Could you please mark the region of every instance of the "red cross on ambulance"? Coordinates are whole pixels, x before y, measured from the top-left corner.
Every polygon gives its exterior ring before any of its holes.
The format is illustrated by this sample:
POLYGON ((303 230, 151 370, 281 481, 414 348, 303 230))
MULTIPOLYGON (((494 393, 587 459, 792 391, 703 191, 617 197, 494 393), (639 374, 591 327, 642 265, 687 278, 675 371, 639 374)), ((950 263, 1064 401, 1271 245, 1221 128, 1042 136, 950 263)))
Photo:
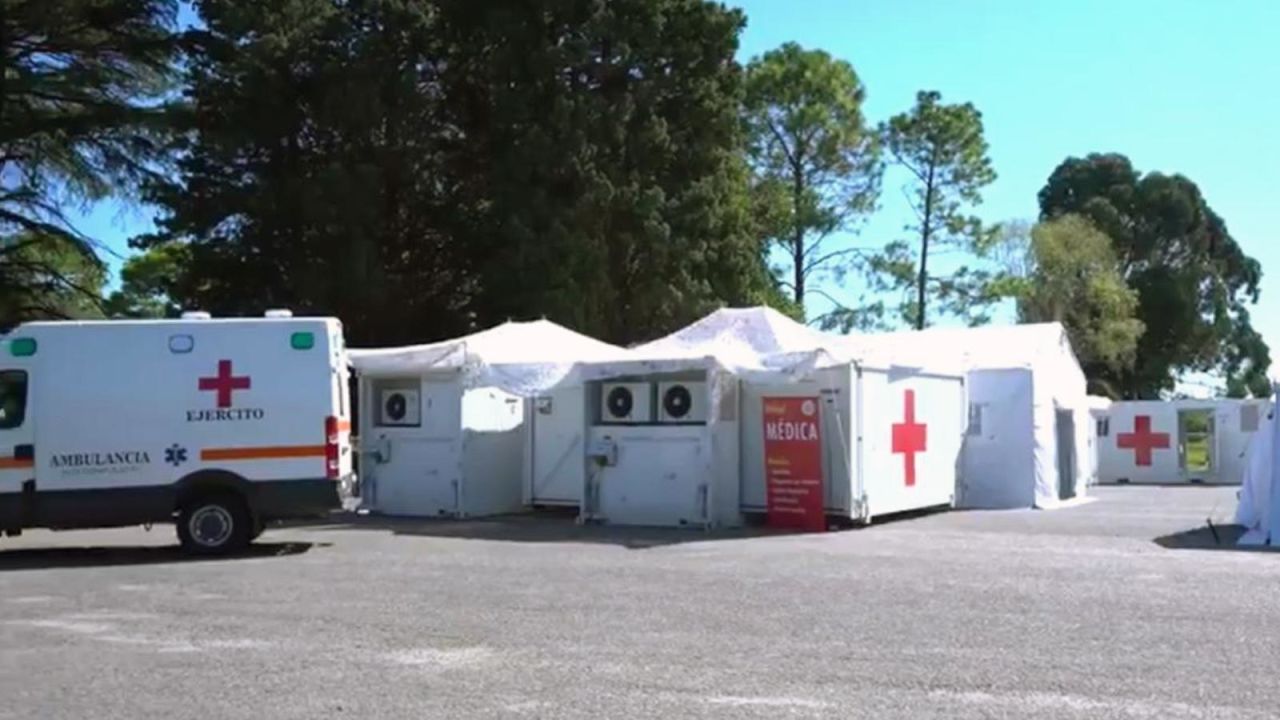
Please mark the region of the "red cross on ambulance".
POLYGON ((218 361, 217 375, 213 377, 200 377, 198 386, 200 391, 212 391, 216 393, 216 408, 228 408, 232 407, 233 392, 237 390, 248 390, 251 386, 251 378, 247 376, 234 376, 232 361, 228 359, 218 361))
POLYGON ((915 397, 914 390, 909 389, 904 391, 904 422, 892 424, 892 454, 903 454, 905 486, 911 487, 916 484, 916 454, 927 451, 927 424, 917 423, 915 413, 915 397))

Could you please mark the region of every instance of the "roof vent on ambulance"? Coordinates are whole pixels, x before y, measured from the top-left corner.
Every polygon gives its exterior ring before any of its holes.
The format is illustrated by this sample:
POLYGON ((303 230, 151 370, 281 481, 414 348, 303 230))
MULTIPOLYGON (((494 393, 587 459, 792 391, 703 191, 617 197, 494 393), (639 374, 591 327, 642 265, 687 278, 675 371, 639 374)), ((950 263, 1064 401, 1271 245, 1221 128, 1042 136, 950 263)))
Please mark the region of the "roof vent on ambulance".
POLYGON ((181 319, 188 320, 207 320, 212 318, 211 314, 206 311, 184 311, 181 316, 181 319))
POLYGON ((287 309, 269 309, 264 313, 264 317, 269 318, 292 318, 293 314, 291 310, 287 309))

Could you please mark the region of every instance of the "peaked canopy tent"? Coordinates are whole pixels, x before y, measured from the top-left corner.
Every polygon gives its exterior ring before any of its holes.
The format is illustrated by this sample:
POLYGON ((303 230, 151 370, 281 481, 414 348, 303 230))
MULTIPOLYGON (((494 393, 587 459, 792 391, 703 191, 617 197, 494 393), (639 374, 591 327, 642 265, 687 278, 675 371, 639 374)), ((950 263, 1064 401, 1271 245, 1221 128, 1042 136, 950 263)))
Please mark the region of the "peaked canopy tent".
MULTIPOLYGON (((573 380, 577 361, 625 358, 627 351, 580 334, 546 320, 510 322, 460 338, 422 345, 349 351, 350 362, 359 376, 362 500, 370 509, 389 514, 460 517, 513 511, 527 503, 529 478, 534 466, 532 435, 538 424, 554 425, 562 415, 581 428, 585 409, 581 401, 581 387, 573 380), (526 402, 531 397, 543 398, 540 404, 526 402), (555 414, 534 408, 556 408, 555 414)), ((582 434, 578 434, 578 458, 582 453, 582 434)))
POLYGON ((953 354, 967 371, 969 406, 957 506, 976 508, 1056 507, 1066 500, 1085 495, 1087 486, 1096 479, 1097 451, 1086 380, 1062 324, 1055 323, 969 328, 933 328, 922 331, 850 336, 849 342, 853 348, 890 346, 914 355, 953 354))
POLYGON ((593 474, 583 514, 622 523, 727 525, 740 523, 742 511, 765 511, 769 501, 765 473, 763 408, 766 397, 814 398, 821 432, 824 504, 828 512, 856 518, 950 503, 954 490, 954 470, 963 419, 963 380, 959 373, 929 372, 941 366, 937 359, 911 368, 893 364, 889 347, 853 354, 839 337, 815 331, 769 308, 721 309, 668 336, 632 349, 627 360, 584 364, 581 378, 590 381, 599 406, 591 427, 592 446, 604 461, 593 474), (950 402, 952 411, 941 410, 926 455, 915 466, 926 481, 902 481, 906 466, 894 447, 889 425, 904 411, 899 391, 919 397, 925 416, 950 402), (656 410, 645 405, 646 416, 610 417, 609 395, 623 391, 654 394, 656 410), (680 387, 697 400, 691 423, 672 417, 667 406, 668 392, 681 396, 680 387), (890 478, 893 489, 873 487, 867 479, 890 478), (865 432, 869 437, 865 454, 859 445, 865 432))

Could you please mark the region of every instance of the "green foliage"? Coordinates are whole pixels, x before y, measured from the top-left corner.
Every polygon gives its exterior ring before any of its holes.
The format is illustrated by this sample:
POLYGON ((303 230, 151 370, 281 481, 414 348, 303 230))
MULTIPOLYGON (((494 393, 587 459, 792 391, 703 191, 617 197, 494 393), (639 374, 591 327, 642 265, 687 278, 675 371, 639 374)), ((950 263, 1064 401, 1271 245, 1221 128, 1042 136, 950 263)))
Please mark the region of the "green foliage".
POLYGON ((0 332, 24 320, 97 318, 103 315, 99 300, 106 277, 106 269, 93 256, 85 254, 81 246, 59 234, 42 235, 33 233, 22 233, 0 240, 0 256, 5 258, 0 270, 4 273, 0 301, 0 332))
POLYGON ((912 241, 893 241, 871 262, 870 269, 883 288, 914 289, 914 297, 902 304, 903 317, 918 329, 927 326, 929 299, 936 299, 947 312, 968 317, 975 324, 985 320, 984 310, 998 299, 988 291, 990 273, 964 265, 947 274, 929 270, 929 259, 945 249, 959 249, 982 254, 994 239, 994 228, 985 228, 976 217, 965 214, 966 207, 981 203, 981 189, 995 180, 996 174, 991 165, 980 112, 971 104, 943 104, 937 91, 920 91, 913 110, 892 117, 883 129, 885 147, 895 162, 908 171, 911 181, 908 196, 918 221, 905 228, 915 237, 912 241))
MULTIPOLYGON (((748 65, 744 113, 750 162, 754 172, 753 195, 764 237, 785 250, 790 265, 785 271, 795 304, 804 306, 810 277, 831 268, 839 274, 846 268, 842 260, 854 259, 858 251, 855 247, 826 252, 825 241, 833 234, 850 229, 876 206, 882 169, 881 154, 875 134, 867 129, 861 112, 866 90, 852 66, 820 50, 806 50, 794 43, 787 43, 755 59, 748 65)), ((837 312, 846 316, 847 308, 837 312)))
POLYGON ((741 75, 733 61, 742 14, 696 0, 526 5, 385 0, 342 3, 326 0, 256 3, 211 0, 199 6, 207 27, 189 61, 189 102, 200 119, 178 149, 183 157, 176 182, 155 186, 152 198, 165 209, 160 233, 139 244, 184 242, 192 259, 172 288, 175 301, 221 313, 255 312, 268 305, 340 315, 356 344, 421 341, 516 317, 544 316, 594 335, 621 342, 659 335, 720 305, 777 301, 748 199, 749 173, 740 156, 741 75))
MULTIPOLYGON (((0 325, 13 324, 26 316, 6 314, 26 308, 43 315, 69 309, 61 300, 31 304, 34 298, 49 298, 49 279, 65 275, 69 264, 77 265, 75 277, 97 264, 93 241, 72 230, 63 212, 68 203, 95 200, 111 194, 126 195, 162 168, 164 132, 171 117, 163 101, 172 88, 171 64, 177 41, 173 31, 177 0, 0 0, 0 50, 3 54, 3 80, 0 84, 0 219, 0 303, 0 325), (72 264, 66 253, 79 252, 82 260, 72 264), (39 250, 32 254, 30 240, 39 237, 39 250)), ((60 293, 77 288, 81 283, 57 281, 60 293)))
POLYGON ((748 171, 741 158, 741 74, 733 60, 743 15, 699 0, 631 1, 610 3, 538 4, 520 9, 492 9, 457 22, 461 46, 483 56, 482 73, 470 82, 487 101, 459 120, 462 128, 476 128, 479 158, 487 189, 479 241, 485 248, 477 315, 498 319, 534 309, 577 328, 614 341, 628 342, 665 333, 720 305, 777 301, 764 261, 765 248, 753 233, 754 220, 748 201, 748 171))
POLYGON ((181 158, 175 175, 150 185, 148 199, 162 208, 157 235, 134 240, 137 247, 182 244, 190 258, 166 292, 177 304, 229 315, 257 315, 266 307, 289 307, 300 313, 337 314, 346 322, 353 344, 409 342, 469 328, 461 307, 476 281, 456 227, 473 207, 447 169, 457 156, 458 138, 451 138, 438 93, 444 81, 436 55, 445 41, 435 31, 432 12, 420 3, 360 2, 341 5, 323 0, 251 3, 211 0, 198 5, 206 29, 191 33, 185 80, 189 122, 172 150, 181 158))
POLYGON ((1261 270, 1258 262, 1244 254, 1218 215, 1211 210, 1193 182, 1179 175, 1140 174, 1123 155, 1098 155, 1068 159, 1055 169, 1039 196, 1042 214, 1048 219, 1071 213, 1083 215, 1111 239, 1123 279, 1138 295, 1137 317, 1147 329, 1139 341, 1132 369, 1108 369, 1103 376, 1125 398, 1152 398, 1173 387, 1178 374, 1185 372, 1216 372, 1224 376, 1230 393, 1266 395, 1270 388, 1265 374, 1270 364, 1269 350, 1251 324, 1247 306, 1257 301, 1261 270))
POLYGON ((174 279, 181 276, 190 263, 190 247, 179 243, 158 244, 145 252, 131 257, 124 263, 120 275, 122 285, 105 300, 104 309, 107 315, 114 318, 156 318, 177 317, 183 309, 172 301, 171 295, 174 291, 174 279))
POLYGON ((1089 377, 1106 381, 1108 374, 1132 368, 1138 342, 1143 333, 1143 323, 1135 317, 1138 307, 1137 293, 1128 287, 1120 273, 1111 240, 1085 219, 1075 215, 1065 215, 1039 224, 1030 230, 1031 271, 1021 284, 1017 295, 1019 320, 1023 322, 1059 321, 1065 326, 1077 356, 1089 377))

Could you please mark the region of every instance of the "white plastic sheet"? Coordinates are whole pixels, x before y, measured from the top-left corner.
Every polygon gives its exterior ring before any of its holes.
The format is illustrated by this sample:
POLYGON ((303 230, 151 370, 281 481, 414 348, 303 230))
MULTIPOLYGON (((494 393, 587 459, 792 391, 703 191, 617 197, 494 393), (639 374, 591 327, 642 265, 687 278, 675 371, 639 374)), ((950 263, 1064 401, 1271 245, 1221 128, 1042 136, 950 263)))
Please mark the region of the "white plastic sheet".
POLYGON ((576 367, 582 362, 617 360, 630 356, 627 350, 583 335, 546 320, 528 322, 510 322, 460 338, 422 345, 377 349, 350 349, 348 355, 350 364, 363 375, 410 375, 436 371, 456 370, 462 374, 464 387, 496 387, 516 395, 534 396, 571 381, 576 367))
POLYGON ((625 357, 591 364, 583 373, 586 380, 700 369, 720 369, 743 379, 761 381, 784 381, 811 374, 814 370, 850 363, 852 356, 837 337, 811 329, 769 308, 755 307, 739 309, 723 308, 670 335, 632 348, 625 357))
POLYGON ((1276 470, 1277 466, 1277 450, 1280 445, 1276 442, 1280 429, 1273 410, 1264 417, 1248 446, 1245 470, 1234 521, 1246 530, 1239 540, 1240 545, 1262 545, 1273 544, 1273 519, 1280 508, 1280 490, 1277 486, 1276 470))

